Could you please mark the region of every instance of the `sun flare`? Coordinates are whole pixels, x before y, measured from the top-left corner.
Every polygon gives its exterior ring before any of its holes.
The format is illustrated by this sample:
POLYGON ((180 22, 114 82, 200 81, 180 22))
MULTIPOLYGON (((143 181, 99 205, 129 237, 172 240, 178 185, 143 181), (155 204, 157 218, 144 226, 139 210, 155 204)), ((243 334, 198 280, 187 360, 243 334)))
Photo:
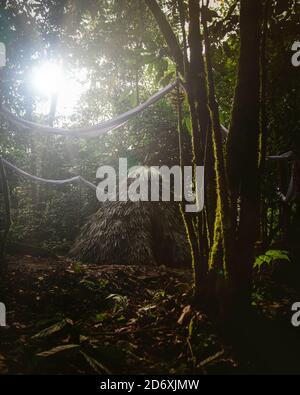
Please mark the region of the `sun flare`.
POLYGON ((60 65, 53 63, 47 62, 35 68, 34 67, 32 78, 34 88, 38 93, 48 95, 52 95, 58 93, 61 89, 63 82, 63 71, 60 65))
MULTIPOLYGON (((61 64, 52 62, 46 62, 34 68, 32 72, 31 81, 34 93, 42 97, 48 102, 54 94, 58 96, 57 113, 61 115, 71 115, 82 94, 85 90, 87 85, 87 79, 84 69, 74 70, 72 72, 64 70, 63 66, 61 64)), ((48 106, 46 102, 38 104, 38 111, 43 113, 48 111, 48 106)))

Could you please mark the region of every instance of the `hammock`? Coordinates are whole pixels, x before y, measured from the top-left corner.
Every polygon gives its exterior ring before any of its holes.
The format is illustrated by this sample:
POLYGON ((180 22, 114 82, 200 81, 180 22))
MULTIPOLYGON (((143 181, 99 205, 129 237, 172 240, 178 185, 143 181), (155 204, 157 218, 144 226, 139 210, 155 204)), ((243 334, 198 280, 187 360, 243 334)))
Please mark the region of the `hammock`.
POLYGON ((0 159, 3 163, 3 164, 17 173, 26 178, 36 181, 48 184, 57 185, 61 185, 69 183, 77 182, 81 182, 89 187, 95 191, 97 188, 96 186, 79 175, 80 176, 76 176, 66 179, 57 180, 51 179, 47 179, 36 176, 28 173, 23 170, 20 169, 6 160, 2 158, 0 159))
POLYGON ((31 129, 39 132, 44 133, 73 137, 96 137, 115 129, 123 125, 131 118, 147 108, 162 98, 175 88, 178 83, 177 79, 175 82, 168 85, 156 93, 143 103, 132 109, 116 117, 96 125, 82 128, 73 128, 69 129, 59 128, 55 128, 48 126, 25 120, 11 112, 6 107, 2 106, 0 109, 0 115, 9 121, 16 125, 27 129, 31 129))
MULTIPOLYGON (((296 161, 294 160, 292 165, 291 174, 287 192, 285 196, 280 190, 278 186, 277 188, 277 193, 283 203, 288 203, 294 200, 297 194, 297 170, 296 161)), ((276 155, 268 156, 267 159, 269 160, 282 161, 289 160, 293 160, 294 158, 294 154, 293 151, 289 151, 280 155, 276 155)))
MULTIPOLYGON (((143 103, 132 109, 116 117, 96 125, 83 128, 73 128, 69 129, 59 128, 55 128, 48 126, 25 120, 18 116, 12 113, 4 106, 0 107, 0 114, 7 120, 18 126, 22 127, 26 129, 31 129, 43 133, 73 137, 96 137, 120 127, 126 123, 130 119, 137 114, 141 112, 162 98, 175 88, 179 82, 183 85, 180 79, 176 79, 176 81, 168 85, 153 95, 143 103)), ((41 178, 30 174, 18 168, 4 159, 2 159, 3 163, 18 173, 35 181, 58 185, 74 182, 82 182, 94 190, 96 190, 96 186, 80 176, 76 176, 65 180, 54 180, 41 178)), ((277 187, 278 195, 284 203, 288 203, 295 198, 297 192, 296 179, 296 167, 294 163, 289 184, 287 193, 285 196, 277 187)), ((287 152, 279 155, 266 156, 266 160, 270 160, 283 161, 288 159, 292 159, 294 155, 292 151, 287 152)), ((225 126, 221 124, 221 131, 225 139, 230 131, 225 126)))

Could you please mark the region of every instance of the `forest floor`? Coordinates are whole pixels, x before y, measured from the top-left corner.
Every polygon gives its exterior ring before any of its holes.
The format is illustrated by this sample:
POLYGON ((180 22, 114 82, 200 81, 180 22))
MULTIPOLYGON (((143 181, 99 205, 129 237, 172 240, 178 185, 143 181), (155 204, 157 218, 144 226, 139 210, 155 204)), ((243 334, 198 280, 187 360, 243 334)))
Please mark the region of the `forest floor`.
POLYGON ((291 286, 279 285, 272 279, 257 282, 253 296, 254 321, 256 325, 244 326, 237 341, 225 341, 204 313, 190 308, 190 294, 191 274, 189 270, 180 270, 163 267, 123 266, 116 265, 110 266, 85 265, 63 257, 42 257, 26 256, 8 256, 8 268, 1 281, 0 301, 5 303, 7 310, 7 327, 0 327, 0 374, 171 374, 300 373, 300 329, 291 326, 291 304, 300 300, 299 293, 291 286))

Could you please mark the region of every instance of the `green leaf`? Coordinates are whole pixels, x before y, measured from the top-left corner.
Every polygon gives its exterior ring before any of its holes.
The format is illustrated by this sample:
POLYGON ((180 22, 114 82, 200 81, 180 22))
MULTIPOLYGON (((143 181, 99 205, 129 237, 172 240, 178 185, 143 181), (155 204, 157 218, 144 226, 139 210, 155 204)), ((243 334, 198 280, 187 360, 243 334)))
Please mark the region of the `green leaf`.
POLYGON ((97 284, 93 281, 86 279, 84 279, 80 281, 80 284, 82 284, 88 289, 93 291, 97 288, 97 284))
POLYGON ((170 83, 171 81, 175 76, 174 72, 173 71, 168 73, 161 79, 160 83, 163 85, 166 85, 170 83))
POLYGON ((266 256, 267 255, 273 258, 273 259, 284 260, 290 261, 289 254, 288 256, 288 251, 282 250, 270 250, 266 252, 266 256))
POLYGON ((109 281, 104 279, 100 279, 102 280, 99 280, 98 285, 100 289, 105 289, 109 283, 109 281))
POLYGON ((93 369, 96 373, 101 374, 99 375, 106 374, 110 375, 112 374, 110 370, 107 368, 101 363, 94 358, 82 351, 80 351, 80 352, 88 363, 93 369))
POLYGON ((110 294, 106 299, 110 301, 113 309, 113 313, 115 314, 124 310, 128 307, 129 302, 127 297, 125 296, 120 295, 116 294, 110 294))
POLYGON ((288 251, 282 250, 268 250, 265 254, 258 256, 255 261, 253 267, 258 269, 259 270, 261 269, 262 265, 267 264, 265 265, 270 265, 275 260, 284 260, 290 262, 290 259, 288 251))
POLYGON ((109 314, 104 312, 105 313, 100 313, 96 314, 95 320, 97 321, 95 322, 102 322, 106 320, 108 318, 109 314))
POLYGON ((68 325, 73 325, 73 321, 70 319, 67 318, 49 327, 42 330, 33 336, 32 335, 32 339, 44 338, 57 332, 58 332, 68 325))
POLYGON ((69 350, 78 348, 81 346, 78 344, 69 344, 65 345, 59 346, 43 352, 36 354, 37 356, 42 357, 47 357, 52 356, 58 353, 69 350))

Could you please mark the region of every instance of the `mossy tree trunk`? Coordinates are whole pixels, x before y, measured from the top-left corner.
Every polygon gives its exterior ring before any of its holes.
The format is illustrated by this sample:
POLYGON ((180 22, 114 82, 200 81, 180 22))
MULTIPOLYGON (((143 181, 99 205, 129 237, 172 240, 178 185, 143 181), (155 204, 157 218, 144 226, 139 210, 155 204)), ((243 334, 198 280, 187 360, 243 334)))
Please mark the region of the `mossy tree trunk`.
MULTIPOLYGON (((206 7, 200 8, 198 0, 188 0, 189 29, 188 40, 190 54, 187 60, 165 16, 155 0, 145 0, 153 14, 168 45, 179 72, 185 80, 192 127, 193 166, 205 165, 205 210, 195 215, 183 215, 191 248, 194 273, 196 296, 211 302, 216 308, 216 312, 224 318, 242 306, 248 305, 251 289, 251 273, 254 245, 258 232, 259 216, 259 148, 260 130, 259 126, 260 106, 260 45, 262 0, 240 0, 240 59, 232 115, 231 125, 225 159, 220 126, 218 107, 215 96, 209 38, 205 15, 206 7), (201 32, 200 19, 201 10, 203 27, 201 32), (205 42, 205 56, 202 48, 205 42)), ((178 4, 182 14, 182 1, 178 4)))
MULTIPOLYGON (((164 14, 155 0, 145 0, 155 19, 167 43, 178 70, 185 82, 188 103, 190 111, 190 115, 192 126, 192 161, 193 167, 204 165, 206 136, 208 132, 210 121, 207 99, 207 87, 205 67, 202 51, 202 40, 200 30, 200 12, 199 1, 195 0, 189 0, 188 4, 189 26, 188 40, 190 51, 190 58, 188 61, 186 56, 185 51, 180 48, 178 41, 164 14)), ((207 263, 207 240, 204 234, 206 226, 204 212, 187 214, 182 211, 186 230, 191 250, 192 264, 194 275, 195 295, 199 296, 200 286, 204 281, 207 263)))

